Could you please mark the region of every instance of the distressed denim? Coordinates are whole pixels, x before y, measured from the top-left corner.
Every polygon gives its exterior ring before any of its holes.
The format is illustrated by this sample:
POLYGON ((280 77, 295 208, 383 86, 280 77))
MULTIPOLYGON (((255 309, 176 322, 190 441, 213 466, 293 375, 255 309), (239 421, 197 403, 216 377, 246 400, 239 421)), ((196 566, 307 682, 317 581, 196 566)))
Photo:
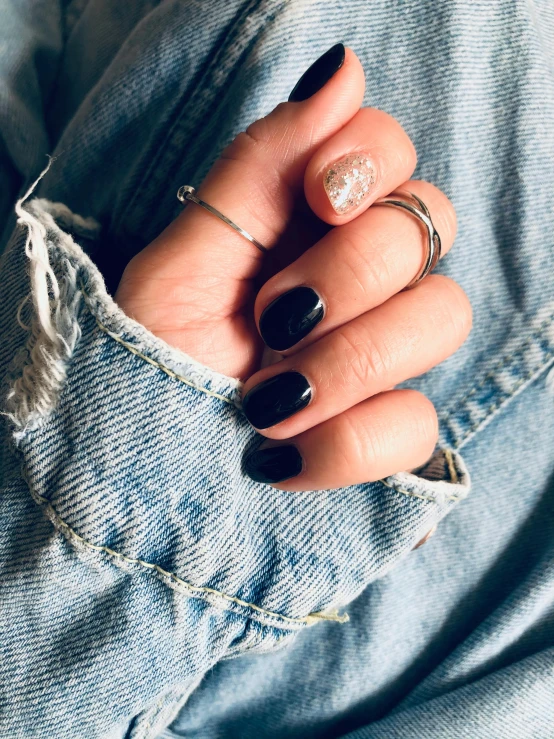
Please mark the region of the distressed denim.
POLYGON ((0 29, 0 209, 6 225, 0 271, 1 486, 0 495, 0 737, 50 739, 298 738, 399 739, 551 739, 554 734, 554 420, 554 253, 554 12, 548 0, 446 0, 440 3, 394 0, 322 2, 318 0, 138 1, 98 0, 4 0, 0 29), (122 313, 110 297, 125 264, 180 212, 175 192, 183 182, 199 183, 225 143, 287 96, 305 67, 338 39, 355 49, 367 74, 366 102, 396 116, 412 137, 419 155, 417 176, 434 182, 450 196, 458 213, 458 242, 438 269, 463 285, 474 307, 474 330, 462 350, 438 367, 406 384, 428 394, 440 414, 440 443, 434 456, 422 470, 338 490, 289 494, 252 481, 243 472, 244 455, 260 440, 241 414, 239 381, 216 373, 169 346, 122 313), (436 522, 438 533, 416 552, 411 549, 436 522), (38 182, 49 153, 55 158, 38 182))

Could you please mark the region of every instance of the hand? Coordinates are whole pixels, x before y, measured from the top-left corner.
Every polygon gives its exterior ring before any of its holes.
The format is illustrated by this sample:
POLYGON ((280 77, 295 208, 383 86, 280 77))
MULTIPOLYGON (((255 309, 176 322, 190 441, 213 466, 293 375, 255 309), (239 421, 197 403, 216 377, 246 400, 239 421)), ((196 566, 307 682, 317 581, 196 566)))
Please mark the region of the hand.
POLYGON ((267 256, 217 218, 193 203, 127 266, 115 297, 122 309, 161 338, 217 371, 245 379, 244 410, 249 420, 268 439, 246 464, 251 477, 290 491, 335 488, 372 480, 421 465, 431 455, 437 439, 437 417, 431 402, 415 391, 392 389, 395 385, 440 363, 463 343, 471 327, 471 308, 460 286, 444 276, 430 275, 411 291, 401 292, 418 271, 423 258, 424 241, 419 221, 398 209, 370 206, 375 200, 403 186, 420 196, 429 209, 446 253, 453 243, 456 229, 455 211, 445 195, 429 182, 407 181, 417 164, 413 145, 397 121, 376 109, 360 109, 364 91, 363 69, 349 48, 340 67, 340 49, 334 49, 307 72, 300 93, 318 76, 330 78, 306 100, 283 103, 243 132, 225 149, 197 193, 272 250, 267 256), (360 158, 362 192, 343 208, 339 177, 352 154, 360 158), (279 360, 259 369, 264 345, 260 333, 279 360))

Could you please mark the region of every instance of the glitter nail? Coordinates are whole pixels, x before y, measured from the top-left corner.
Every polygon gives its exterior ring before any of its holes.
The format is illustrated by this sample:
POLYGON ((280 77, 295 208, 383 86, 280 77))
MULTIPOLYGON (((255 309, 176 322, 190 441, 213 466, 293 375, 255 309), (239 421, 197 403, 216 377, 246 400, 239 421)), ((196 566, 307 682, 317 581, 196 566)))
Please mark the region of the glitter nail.
POLYGON ((334 163, 325 174, 324 181, 324 187, 333 208, 339 214, 347 213, 356 208, 368 195, 375 180, 375 169, 369 157, 361 152, 348 155, 334 163))

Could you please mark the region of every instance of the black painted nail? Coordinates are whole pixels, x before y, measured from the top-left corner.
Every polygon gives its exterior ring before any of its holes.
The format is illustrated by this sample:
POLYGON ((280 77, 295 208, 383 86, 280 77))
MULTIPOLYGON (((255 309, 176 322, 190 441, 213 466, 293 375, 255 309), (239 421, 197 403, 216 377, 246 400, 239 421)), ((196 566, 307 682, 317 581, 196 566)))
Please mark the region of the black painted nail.
POLYGON ((306 378, 301 373, 290 371, 276 375, 253 387, 243 398, 243 410, 249 422, 256 428, 263 429, 270 427, 286 419, 307 406, 311 400, 312 394, 311 388, 306 378))
POLYGON ((312 288, 301 286, 288 291, 275 299, 262 312, 259 323, 260 333, 267 346, 276 351, 282 351, 293 346, 308 334, 322 319, 324 315, 324 307, 321 298, 312 288))
POLYGON ((281 482, 296 476, 302 471, 303 463, 302 458, 297 448, 292 445, 283 445, 258 450, 251 454, 245 461, 245 470, 251 479, 257 482, 268 483, 274 483, 281 482))
POLYGON ((288 101, 293 102, 299 102, 307 99, 320 90, 343 65, 345 57, 345 47, 341 42, 332 47, 314 62, 302 76, 295 86, 289 96, 288 101))

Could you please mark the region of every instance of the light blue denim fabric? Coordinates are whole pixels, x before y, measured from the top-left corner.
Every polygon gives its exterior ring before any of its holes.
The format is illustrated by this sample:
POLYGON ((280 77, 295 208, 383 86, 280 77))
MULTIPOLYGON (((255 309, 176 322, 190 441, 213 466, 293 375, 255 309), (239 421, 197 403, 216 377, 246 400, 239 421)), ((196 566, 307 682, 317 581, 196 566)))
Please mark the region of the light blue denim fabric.
POLYGON ((554 735, 554 420, 554 325, 553 231, 554 149, 554 12, 549 2, 448 0, 430 4, 414 0, 158 2, 4 0, 0 28, 0 210, 5 216, 7 244, 0 268, 0 374, 2 383, 0 531, 0 738, 83 739, 266 737, 377 739, 551 739, 554 735), (457 244, 439 268, 460 282, 473 302, 475 327, 463 349, 441 366, 409 383, 431 397, 440 414, 441 441, 433 461, 417 474, 402 473, 384 481, 321 493, 288 494, 253 482, 241 471, 245 452, 259 440, 241 414, 238 384, 172 349, 119 311, 103 285, 102 272, 112 292, 124 264, 179 212, 175 191, 184 182, 198 183, 226 142, 284 98, 310 62, 339 39, 357 51, 367 73, 366 102, 396 115, 412 137, 419 154, 418 176, 435 182, 453 199, 460 220, 457 244), (47 152, 57 157, 31 196, 14 212, 14 204, 44 168, 47 152), (436 536, 415 552, 412 546, 439 520, 436 536))

